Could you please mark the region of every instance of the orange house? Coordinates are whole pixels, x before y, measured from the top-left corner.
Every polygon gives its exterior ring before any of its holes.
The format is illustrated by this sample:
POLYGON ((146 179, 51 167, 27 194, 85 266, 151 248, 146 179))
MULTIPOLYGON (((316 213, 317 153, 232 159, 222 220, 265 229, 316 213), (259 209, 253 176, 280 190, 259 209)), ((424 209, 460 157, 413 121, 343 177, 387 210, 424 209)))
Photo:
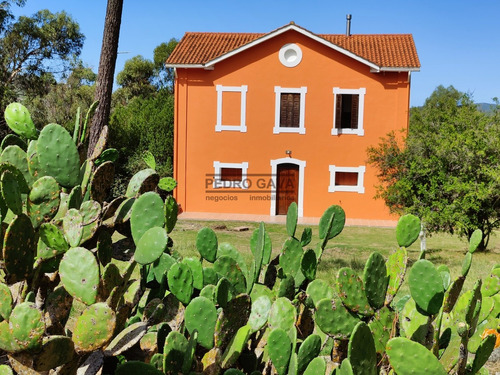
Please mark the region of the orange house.
POLYGON ((407 129, 409 118, 410 76, 420 65, 412 35, 344 35, 316 34, 292 23, 268 33, 186 33, 166 62, 167 66, 175 68, 175 151, 174 176, 178 182, 176 198, 185 213, 249 214, 277 216, 285 214, 291 201, 297 202, 300 218, 318 218, 330 204, 339 204, 345 209, 348 223, 366 225, 390 225, 397 219, 389 213, 382 200, 375 200, 376 171, 367 162, 367 147, 378 144, 379 138, 394 130, 407 129))

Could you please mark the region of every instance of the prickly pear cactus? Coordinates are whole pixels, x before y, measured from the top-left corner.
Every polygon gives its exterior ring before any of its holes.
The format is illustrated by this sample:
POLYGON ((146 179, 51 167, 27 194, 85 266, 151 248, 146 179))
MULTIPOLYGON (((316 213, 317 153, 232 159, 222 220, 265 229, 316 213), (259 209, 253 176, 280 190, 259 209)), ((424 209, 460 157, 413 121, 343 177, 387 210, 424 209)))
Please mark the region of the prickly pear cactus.
POLYGON ((88 305, 95 303, 97 295, 99 282, 99 268, 95 256, 87 249, 81 247, 72 248, 66 252, 59 266, 59 271, 62 283, 64 287, 73 297, 78 299, 88 305))
POLYGON ((35 139, 37 136, 36 128, 35 127, 30 114, 26 107, 19 103, 11 103, 6 107, 5 112, 5 119, 9 128, 19 135, 25 138, 31 139, 35 139))
POLYGON ((36 145, 40 171, 41 175, 48 175, 54 177, 59 184, 64 187, 71 188, 79 183, 80 160, 77 148, 70 135, 62 126, 55 124, 49 124, 42 129, 36 145))
POLYGON ((193 299, 186 308, 185 315, 185 322, 187 330, 192 334, 194 331, 198 331, 198 343, 206 349, 211 349, 214 344, 214 335, 217 318, 217 311, 212 301, 204 297, 200 296, 193 299))
POLYGON ((75 349, 79 352, 90 352, 102 347, 111 339, 114 332, 116 321, 115 312, 105 303, 97 303, 90 306, 78 317, 73 334, 72 339, 75 345, 75 349))

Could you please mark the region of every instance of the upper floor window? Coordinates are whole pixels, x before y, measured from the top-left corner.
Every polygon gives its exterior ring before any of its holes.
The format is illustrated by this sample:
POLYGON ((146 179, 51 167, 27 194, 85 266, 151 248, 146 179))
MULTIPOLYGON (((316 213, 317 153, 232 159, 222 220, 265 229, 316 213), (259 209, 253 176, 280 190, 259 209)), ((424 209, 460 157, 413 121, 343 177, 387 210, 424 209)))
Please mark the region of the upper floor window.
POLYGON ((228 86, 216 85, 217 97, 217 121, 215 129, 217 132, 226 131, 234 131, 245 132, 247 131, 246 122, 246 94, 249 87, 245 85, 239 86, 228 86))
POLYGON ((332 135, 345 134, 356 134, 360 136, 364 135, 363 121, 364 107, 364 97, 366 92, 366 88, 354 89, 341 89, 337 87, 333 88, 334 98, 334 121, 331 133, 332 135))
POLYGON ((279 86, 275 86, 275 93, 276 97, 275 108, 275 125, 273 131, 274 134, 283 133, 296 133, 305 134, 305 126, 304 122, 305 116, 305 95, 307 92, 307 87, 293 88, 283 88, 279 86))

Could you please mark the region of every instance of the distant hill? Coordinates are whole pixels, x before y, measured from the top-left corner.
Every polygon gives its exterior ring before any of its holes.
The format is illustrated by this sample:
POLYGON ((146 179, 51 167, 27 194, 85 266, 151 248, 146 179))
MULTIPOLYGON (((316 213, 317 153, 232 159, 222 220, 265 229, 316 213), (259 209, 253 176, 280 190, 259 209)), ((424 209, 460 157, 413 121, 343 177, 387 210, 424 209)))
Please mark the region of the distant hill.
POLYGON ((493 109, 495 106, 495 104, 489 103, 477 103, 477 106, 480 111, 488 113, 493 111, 493 109))

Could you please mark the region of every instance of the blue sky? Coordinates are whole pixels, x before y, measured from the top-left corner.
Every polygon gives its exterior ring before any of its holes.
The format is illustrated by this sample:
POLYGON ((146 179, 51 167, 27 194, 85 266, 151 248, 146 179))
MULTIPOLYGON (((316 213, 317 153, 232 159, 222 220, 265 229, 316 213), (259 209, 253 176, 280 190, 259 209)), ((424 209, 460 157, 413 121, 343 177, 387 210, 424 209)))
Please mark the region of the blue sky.
MULTIPOLYGON (((476 102, 492 102, 492 97, 500 97, 500 0, 455 1, 447 0, 381 0, 377 1, 353 0, 349 1, 329 0, 256 0, 248 1, 226 0, 186 0, 176 1, 154 0, 124 0, 119 49, 121 53, 118 57, 116 72, 121 70, 125 61, 138 54, 152 60, 154 48, 173 37, 180 39, 185 31, 256 32, 268 32, 293 21, 297 24, 315 33, 345 33, 345 14, 352 13, 352 25, 351 30, 352 34, 407 33, 413 34, 422 67, 420 72, 412 73, 411 106, 420 106, 438 85, 452 85, 460 91, 470 92, 476 102)), ((23 8, 12 7, 16 15, 30 15, 41 9, 46 8, 53 12, 66 11, 78 22, 86 38, 81 57, 85 63, 97 72, 107 0, 28 0, 23 8)))

